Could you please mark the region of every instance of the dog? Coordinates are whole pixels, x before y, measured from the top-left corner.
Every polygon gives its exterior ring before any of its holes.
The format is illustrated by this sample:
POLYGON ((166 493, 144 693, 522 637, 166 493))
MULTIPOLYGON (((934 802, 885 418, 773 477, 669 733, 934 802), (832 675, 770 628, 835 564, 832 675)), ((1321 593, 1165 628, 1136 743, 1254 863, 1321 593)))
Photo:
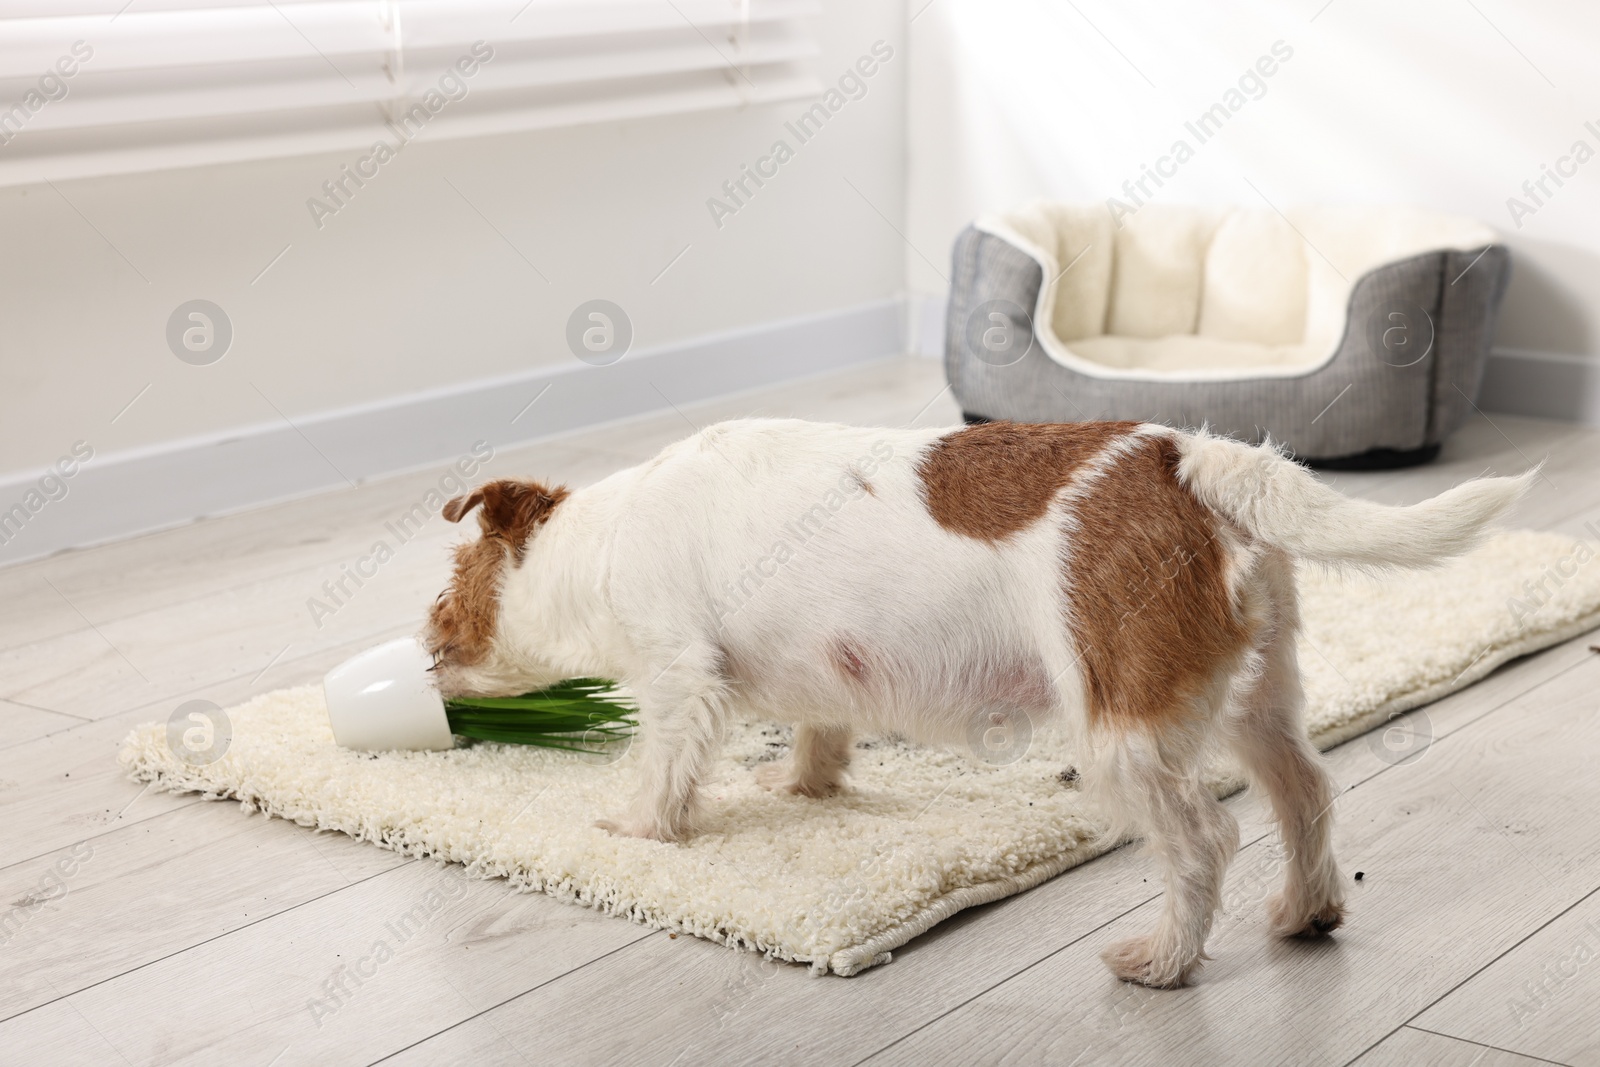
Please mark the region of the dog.
POLYGON ((628 810, 597 825, 615 834, 672 842, 694 834, 698 787, 716 755, 723 726, 734 717, 794 724, 790 756, 762 769, 769 788, 815 798, 841 790, 855 735, 895 733, 930 744, 958 742, 993 723, 1065 723, 1086 753, 1082 782, 1122 831, 1141 833, 1162 862, 1166 894, 1155 930, 1109 947, 1103 958, 1118 978, 1163 989, 1182 985, 1199 965, 1238 837, 1237 822, 1200 781, 1205 753, 1228 751, 1270 801, 1288 855, 1284 887, 1268 904, 1275 935, 1325 935, 1344 921, 1344 887, 1330 843, 1334 784, 1303 728, 1294 561, 1373 569, 1427 567, 1471 549, 1533 477, 1476 479, 1410 508, 1343 497, 1274 449, 1156 425, 1112 421, 1054 425, 983 423, 955 429, 874 429, 786 420, 739 420, 715 425, 580 491, 515 480, 491 481, 445 504, 452 523, 476 509, 482 536, 457 548, 452 581, 433 606, 422 636, 443 694, 514 695, 579 675, 618 678, 638 698, 643 749, 640 791, 628 810))

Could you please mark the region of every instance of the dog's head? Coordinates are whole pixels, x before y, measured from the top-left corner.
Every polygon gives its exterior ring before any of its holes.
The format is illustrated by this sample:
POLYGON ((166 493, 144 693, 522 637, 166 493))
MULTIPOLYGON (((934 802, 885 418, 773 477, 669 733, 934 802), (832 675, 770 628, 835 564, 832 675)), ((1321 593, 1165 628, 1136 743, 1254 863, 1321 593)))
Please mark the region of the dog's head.
POLYGON ((477 508, 481 537, 455 548, 452 580, 433 605, 423 635, 423 644, 433 658, 437 686, 446 696, 471 693, 486 696, 515 695, 556 679, 541 679, 537 663, 526 652, 507 647, 501 619, 501 593, 509 573, 521 566, 534 537, 569 493, 564 487, 546 488, 539 483, 504 479, 489 482, 446 503, 441 512, 448 521, 457 522, 477 508))

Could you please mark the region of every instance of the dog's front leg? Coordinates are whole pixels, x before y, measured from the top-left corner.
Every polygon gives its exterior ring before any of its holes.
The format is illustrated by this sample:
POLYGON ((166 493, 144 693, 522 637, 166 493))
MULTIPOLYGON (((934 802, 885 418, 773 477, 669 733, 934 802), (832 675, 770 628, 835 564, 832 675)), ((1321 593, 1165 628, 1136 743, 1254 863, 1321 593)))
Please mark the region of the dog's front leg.
POLYGON ((719 751, 724 724, 725 695, 720 676, 679 663, 664 670, 655 682, 639 691, 640 720, 644 750, 640 788, 625 815, 598 821, 596 826, 616 834, 665 841, 679 840, 692 835, 698 804, 699 785, 719 751))

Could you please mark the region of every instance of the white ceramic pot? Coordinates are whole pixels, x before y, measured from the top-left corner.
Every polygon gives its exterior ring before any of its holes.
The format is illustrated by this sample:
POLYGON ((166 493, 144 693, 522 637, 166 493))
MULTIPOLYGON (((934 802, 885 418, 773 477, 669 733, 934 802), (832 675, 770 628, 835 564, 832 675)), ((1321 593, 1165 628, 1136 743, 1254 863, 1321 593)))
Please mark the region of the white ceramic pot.
POLYGON ((360 653, 331 670, 324 680, 326 702, 335 739, 341 747, 369 751, 414 750, 448 750, 454 746, 442 697, 433 684, 430 658, 413 638, 400 638, 360 653))

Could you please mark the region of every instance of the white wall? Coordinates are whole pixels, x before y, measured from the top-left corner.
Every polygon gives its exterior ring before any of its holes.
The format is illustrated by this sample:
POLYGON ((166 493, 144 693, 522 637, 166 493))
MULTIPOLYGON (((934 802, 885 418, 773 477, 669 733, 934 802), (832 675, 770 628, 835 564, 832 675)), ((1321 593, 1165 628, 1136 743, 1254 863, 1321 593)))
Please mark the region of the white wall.
POLYGON ((1581 139, 1600 153, 1600 8, 1575 3, 1438 0, 1313 0, 1195 5, 1170 0, 1118 3, 1107 0, 937 0, 913 20, 910 122, 908 272, 914 294, 942 297, 951 241, 972 217, 1038 197, 1104 202, 1185 134, 1183 127, 1234 87, 1242 73, 1281 40, 1294 52, 1265 83, 1265 95, 1248 101, 1155 195, 1164 201, 1287 205, 1317 202, 1409 203, 1478 218, 1502 231, 1513 252, 1513 278, 1498 335, 1498 346, 1597 358, 1600 344, 1600 158, 1593 159, 1517 228, 1505 202, 1581 139))
POLYGON ((767 149, 806 102, 409 147, 318 230, 305 204, 353 153, 238 164, 0 189, 0 472, 39 470, 83 438, 102 456, 280 422, 273 405, 291 418, 575 360, 563 340, 568 315, 581 302, 602 296, 621 305, 633 319, 636 350, 748 325, 845 308, 897 295, 904 287, 901 238, 872 209, 900 223, 904 212, 905 11, 899 0, 829 3, 811 26, 823 49, 814 71, 829 83, 883 38, 896 57, 735 216, 716 227, 704 201, 767 149), (224 308, 236 332, 230 353, 212 366, 187 366, 168 350, 163 332, 173 308, 198 297, 224 308), (113 424, 111 419, 148 384, 150 389, 113 424), (286 244, 289 253, 253 282, 286 244))

